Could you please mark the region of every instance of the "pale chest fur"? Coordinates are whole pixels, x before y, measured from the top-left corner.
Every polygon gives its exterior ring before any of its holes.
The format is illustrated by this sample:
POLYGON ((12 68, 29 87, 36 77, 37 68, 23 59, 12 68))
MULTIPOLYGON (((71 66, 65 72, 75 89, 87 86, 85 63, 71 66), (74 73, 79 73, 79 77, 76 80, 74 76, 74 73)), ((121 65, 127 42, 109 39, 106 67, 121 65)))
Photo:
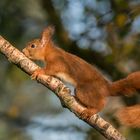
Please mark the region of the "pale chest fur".
POLYGON ((61 72, 60 72, 56 74, 56 76, 64 81, 69 83, 73 85, 74 86, 76 86, 76 81, 69 75, 65 73, 61 72))

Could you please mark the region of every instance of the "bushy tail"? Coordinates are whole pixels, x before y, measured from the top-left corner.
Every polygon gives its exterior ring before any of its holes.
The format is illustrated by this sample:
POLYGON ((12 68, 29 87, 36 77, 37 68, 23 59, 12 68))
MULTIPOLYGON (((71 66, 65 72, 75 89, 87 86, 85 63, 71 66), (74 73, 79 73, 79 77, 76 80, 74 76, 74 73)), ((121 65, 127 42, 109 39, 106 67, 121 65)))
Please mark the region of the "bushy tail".
POLYGON ((116 81, 115 81, 110 84, 110 95, 113 96, 118 96, 122 95, 129 96, 133 95, 137 90, 140 90, 140 71, 137 72, 136 72, 129 74, 126 78, 116 81))
POLYGON ((126 107, 122 109, 117 112, 117 117, 119 121, 123 124, 131 127, 135 127, 140 128, 140 103, 139 105, 135 105, 130 107, 126 107))
MULTIPOLYGON (((110 95, 113 96, 117 96, 121 95, 130 96, 134 94, 135 92, 140 90, 140 71, 136 72, 130 74, 125 78, 118 81, 116 81, 112 83, 111 82, 110 89, 110 95)), ((132 127, 139 127, 140 129, 140 103, 139 105, 131 106, 132 107, 127 107, 120 109, 117 113, 117 117, 120 122, 125 125, 132 127)))

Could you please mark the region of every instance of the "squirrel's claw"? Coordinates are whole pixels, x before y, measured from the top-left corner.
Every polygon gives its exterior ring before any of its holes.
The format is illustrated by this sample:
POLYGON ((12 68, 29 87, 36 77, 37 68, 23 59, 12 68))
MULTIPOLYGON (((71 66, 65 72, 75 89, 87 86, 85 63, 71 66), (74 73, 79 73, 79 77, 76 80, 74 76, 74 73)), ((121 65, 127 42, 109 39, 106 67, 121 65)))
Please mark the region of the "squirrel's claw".
POLYGON ((86 109, 83 111, 82 112, 80 115, 82 119, 86 120, 91 119, 89 118, 97 112, 95 109, 86 109))
POLYGON ((35 70, 31 76, 31 78, 32 80, 37 79, 40 74, 44 74, 44 70, 42 69, 39 69, 35 70))

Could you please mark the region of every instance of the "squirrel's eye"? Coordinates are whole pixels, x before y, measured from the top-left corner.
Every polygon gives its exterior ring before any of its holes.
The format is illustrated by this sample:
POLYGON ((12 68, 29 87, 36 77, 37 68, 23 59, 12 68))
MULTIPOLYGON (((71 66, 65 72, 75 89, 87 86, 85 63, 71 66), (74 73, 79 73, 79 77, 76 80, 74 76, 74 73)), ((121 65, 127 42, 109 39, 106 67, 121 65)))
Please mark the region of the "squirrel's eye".
POLYGON ((33 44, 32 43, 31 48, 35 48, 35 45, 33 44))

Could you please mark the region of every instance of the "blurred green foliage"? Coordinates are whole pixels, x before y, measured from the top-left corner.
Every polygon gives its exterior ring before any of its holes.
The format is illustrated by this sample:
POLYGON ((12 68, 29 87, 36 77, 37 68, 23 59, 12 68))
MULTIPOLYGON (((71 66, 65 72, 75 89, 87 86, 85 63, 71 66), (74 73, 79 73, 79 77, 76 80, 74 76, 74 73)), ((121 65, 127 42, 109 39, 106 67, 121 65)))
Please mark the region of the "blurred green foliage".
MULTIPOLYGON (((140 43, 139 39, 140 35, 140 2, 137 0, 107 0, 87 0, 83 1, 77 0, 27 0, 29 1, 21 0, 0 0, 0 34, 4 37, 19 49, 22 49, 28 41, 39 36, 44 27, 51 24, 55 26, 56 33, 54 39, 56 43, 60 47, 83 58, 90 63, 95 65, 111 80, 117 80, 136 70, 140 70, 140 43)), ((47 89, 30 80, 28 76, 12 64, 11 64, 0 54, 0 111, 8 113, 12 117, 22 116, 31 117, 38 114, 48 112, 59 113, 62 109, 59 104, 58 98, 53 99, 51 95, 45 93, 47 89), (53 104, 52 100, 57 100, 53 104)), ((136 131, 130 129, 127 136, 131 136, 133 140, 137 140, 140 136, 139 129, 136 131)), ((128 104, 134 104, 139 102, 139 96, 128 99, 124 98, 123 102, 128 104)), ((2 131, 0 127, 0 133, 4 133, 5 125, 2 131)), ((127 129, 124 133, 128 133, 127 129)), ((118 104, 122 104, 119 101, 118 104)))

